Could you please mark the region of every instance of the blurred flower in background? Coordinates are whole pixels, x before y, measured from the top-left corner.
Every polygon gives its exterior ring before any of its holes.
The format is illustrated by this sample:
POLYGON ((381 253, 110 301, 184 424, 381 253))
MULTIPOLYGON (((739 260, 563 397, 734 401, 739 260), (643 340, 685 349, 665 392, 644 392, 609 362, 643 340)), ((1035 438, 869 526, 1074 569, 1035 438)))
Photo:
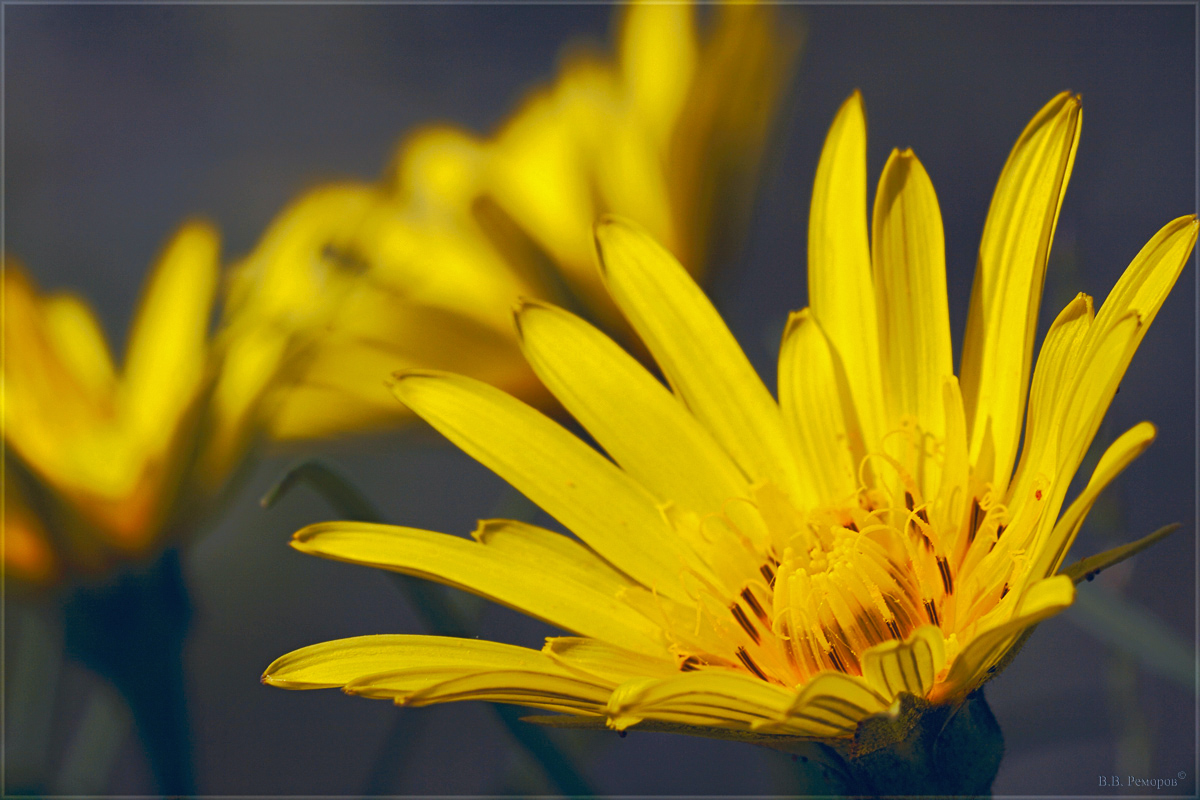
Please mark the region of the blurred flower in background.
POLYGON ((206 223, 186 223, 170 241, 149 277, 122 363, 118 367, 87 301, 70 293, 42 294, 15 260, 5 262, 3 400, 6 412, 5 441, 9 454, 38 485, 17 490, 18 475, 6 475, 6 488, 13 489, 5 520, 22 534, 4 551, 13 575, 44 580, 52 575, 94 577, 123 562, 147 559, 197 525, 203 506, 226 481, 233 464, 213 473, 201 469, 205 437, 217 425, 209 401, 219 359, 210 342, 209 331, 219 272, 218 234, 206 223), (43 519, 34 523, 34 507, 43 519))
MULTIPOLYGON (((673 393, 599 330, 557 307, 528 301, 516 313, 516 334, 535 373, 616 464, 538 411, 477 380, 424 369, 398 374, 395 392, 408 407, 577 535, 578 541, 518 520, 484 520, 471 541, 423 530, 348 522, 321 523, 297 532, 292 545, 304 552, 441 581, 515 608, 584 638, 549 638, 542 652, 484 641, 404 635, 358 637, 306 647, 272 662, 263 681, 286 688, 326 688, 418 706, 462 700, 491 700, 604 720, 619 731, 649 721, 717 735, 724 730, 841 740, 852 767, 867 774, 851 793, 987 793, 1003 748, 993 721, 988 746, 943 741, 946 717, 938 710, 929 759, 942 747, 977 753, 948 777, 941 766, 919 764, 924 731, 898 733, 898 759, 919 765, 877 773, 862 765, 860 725, 877 715, 898 716, 902 695, 957 706, 997 672, 1035 624, 1071 606, 1084 571, 1059 569, 1097 495, 1155 438, 1154 425, 1142 422, 1111 443, 1084 489, 1060 517, 1066 494, 1135 351, 1192 252, 1198 230, 1195 215, 1171 221, 1142 249, 1094 316, 1091 298, 1082 293, 1057 316, 1033 368, 1034 327, 1053 233, 1079 140, 1080 100, 1065 91, 1045 106, 1026 127, 1002 171, 983 235, 962 368, 966 398, 953 371, 941 212, 930 179, 911 150, 893 151, 880 177, 868 236, 865 115, 858 93, 844 104, 825 143, 813 193, 809 243, 810 308, 794 314, 783 337, 776 404, 717 312, 681 264, 640 227, 614 218, 596 227, 600 277, 666 378, 673 393), (1024 417, 1025 445, 1015 460, 1024 417)), ((1127 547, 1091 560, 1089 574, 1130 555, 1127 547)))
POLYGON ((15 260, 5 263, 6 530, 5 574, 24 585, 55 588, 64 613, 67 651, 117 686, 132 710, 160 790, 177 794, 193 791, 181 652, 191 618, 189 597, 174 550, 212 518, 264 431, 281 440, 359 431, 404 418, 383 382, 398 369, 429 365, 459 370, 532 398, 543 391, 522 358, 508 320, 518 297, 578 298, 599 317, 616 318, 590 272, 590 229, 597 214, 616 209, 643 221, 699 270, 717 246, 731 247, 748 215, 769 125, 796 50, 795 30, 776 28, 769 8, 721 6, 700 38, 693 6, 635 4, 623 14, 618 60, 580 52, 567 60, 557 84, 530 97, 495 137, 484 141, 447 125, 427 127, 407 138, 389 175, 378 184, 340 184, 316 188, 284 210, 245 260, 222 282, 217 231, 207 223, 186 222, 167 245, 149 279, 119 367, 87 302, 73 294, 42 295, 15 260), (214 301, 223 300, 214 333, 214 301))
POLYGON ((534 91, 494 136, 482 139, 450 125, 430 126, 411 134, 401 145, 392 167, 379 184, 340 184, 315 188, 284 209, 253 253, 239 265, 230 286, 231 326, 268 324, 280 331, 309 324, 320 331, 297 386, 291 386, 271 417, 271 433, 280 440, 324 436, 395 424, 406 417, 383 382, 396 369, 427 367, 466 373, 533 400, 544 393, 521 357, 510 323, 510 307, 519 297, 544 298, 573 306, 614 329, 622 325, 594 273, 590 227, 599 215, 612 211, 640 221, 696 274, 729 259, 752 207, 759 168, 774 112, 787 82, 800 35, 768 7, 721 3, 701 36, 693 5, 636 3, 623 8, 616 59, 578 49, 568 56, 554 85, 534 91), (331 295, 325 288, 328 274, 339 271, 359 274, 349 293, 331 295))

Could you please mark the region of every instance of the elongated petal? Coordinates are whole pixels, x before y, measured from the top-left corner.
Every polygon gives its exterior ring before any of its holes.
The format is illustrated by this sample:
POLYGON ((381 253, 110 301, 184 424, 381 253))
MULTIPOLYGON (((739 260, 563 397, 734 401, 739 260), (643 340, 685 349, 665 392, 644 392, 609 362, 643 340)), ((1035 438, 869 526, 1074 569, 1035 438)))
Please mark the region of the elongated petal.
POLYGON ((537 530, 523 525, 501 534, 499 538, 523 538, 524 548, 491 546, 447 535, 403 527, 362 523, 336 522, 312 525, 296 533, 291 546, 300 551, 329 558, 399 571, 470 591, 570 631, 597 637, 635 650, 665 653, 658 627, 615 597, 622 587, 615 573, 583 546, 548 531, 522 536, 521 528, 537 530), (546 540, 553 538, 561 540, 557 545, 546 540))
POLYGON ((674 658, 659 658, 618 647, 596 639, 576 637, 553 637, 547 639, 543 651, 556 663, 573 672, 579 672, 619 683, 642 677, 669 677, 679 673, 674 658))
POLYGON ((866 680, 835 672, 823 672, 808 681, 788 709, 786 723, 801 732, 819 736, 842 736, 851 734, 864 717, 883 711, 889 704, 889 700, 874 690, 866 680))
POLYGON ((1076 391, 1069 392, 1074 403, 1065 415, 1059 450, 1058 467, 1060 475, 1073 474, 1087 450, 1137 348, 1187 261, 1196 242, 1198 224, 1195 215, 1176 219, 1162 228, 1138 253, 1098 312, 1095 323, 1089 331, 1076 391))
POLYGON ((962 386, 971 441, 971 455, 974 460, 982 449, 984 432, 990 422, 996 459, 995 476, 1002 493, 1010 476, 1020 434, 1047 258, 1079 138, 1081 117, 1080 97, 1063 91, 1039 111, 1020 136, 1005 164, 990 206, 981 243, 962 355, 962 386))
POLYGON ((941 632, 936 626, 923 626, 915 630, 905 641, 893 640, 873 646, 864 653, 861 660, 864 678, 875 691, 890 700, 905 692, 924 698, 933 686, 935 678, 945 664, 944 640, 941 632))
POLYGON ((483 640, 419 635, 391 634, 354 637, 320 643, 299 649, 278 658, 268 666, 262 677, 264 683, 288 689, 312 689, 341 687, 361 677, 404 668, 465 668, 476 669, 541 670, 566 674, 539 651, 483 640))
POLYGON ((678 395, 752 480, 770 479, 797 498, 803 491, 785 439, 778 407, 712 304, 675 258, 631 222, 609 217, 597 224, 596 235, 604 278, 615 302, 646 344, 678 395))
POLYGON ((749 728, 754 722, 772 722, 781 718, 794 700, 795 693, 783 687, 759 680, 751 676, 732 672, 701 671, 680 674, 672 678, 638 680, 623 684, 614 692, 608 702, 609 725, 621 731, 647 718, 681 722, 686 719, 707 720, 706 724, 722 727, 749 728))
POLYGON ((654 138, 655 144, 665 149, 671 138, 688 95, 697 65, 698 47, 695 26, 695 10, 691 5, 636 2, 626 6, 620 37, 620 63, 623 79, 642 120, 654 138))
POLYGON ((567 527, 607 560, 646 586, 672 596, 681 597, 680 574, 686 559, 680 542, 671 534, 652 497, 636 481, 546 416, 493 387, 465 377, 429 372, 411 372, 400 376, 394 390, 401 401, 476 460, 490 468, 567 527))
POLYGON ((842 104, 824 143, 817 170, 810 211, 808 241, 808 293, 810 306, 843 360, 869 447, 874 448, 885 431, 875 287, 873 283, 867 220, 866 124, 861 94, 856 91, 842 104))
POLYGON ((172 431, 170 424, 193 399, 205 371, 211 308, 217 286, 219 266, 219 239, 216 230, 208 223, 194 222, 183 226, 167 246, 148 283, 131 330, 125 365, 124 410, 139 436, 170 438, 172 431))
MULTIPOLYGON (((63 369, 85 391, 92 402, 106 408, 111 402, 111 396, 116 384, 116 375, 111 355, 101 327, 92 310, 85 301, 75 295, 60 293, 44 298, 41 302, 41 312, 45 327, 44 331, 54 352, 50 357, 58 360, 59 364, 41 363, 40 368, 46 370, 63 369)), ((21 331, 22 338, 37 335, 32 331, 21 331)), ((21 302, 15 298, 10 303, 21 302)))
POLYGON ((779 363, 779 399, 785 425, 794 442, 797 458, 804 469, 806 482, 816 489, 816 496, 825 500, 840 499, 853 494, 857 486, 857 466, 864 454, 863 436, 859 426, 845 371, 837 353, 833 352, 823 329, 808 308, 792 314, 784 334, 779 363))
POLYGON ((463 669, 427 668, 400 670, 362 677, 348 684, 344 689, 347 693, 375 698, 391 698, 398 704, 418 707, 448 702, 475 700, 516 704, 536 708, 573 713, 600 714, 613 688, 610 683, 542 670, 492 669, 481 670, 463 669))
POLYGON ((644 367, 600 331, 561 309, 529 301, 522 306, 517 317, 523 352, 539 378, 624 470, 652 491, 661 502, 672 501, 699 513, 718 512, 731 497, 750 497, 748 484, 733 462, 708 433, 644 367))
MULTIPOLYGON (((1047 334, 1038 357, 1030 393, 1024 446, 1017 471, 1010 485, 1009 505, 1020 504, 1029 495, 1029 488, 1039 475, 1052 475, 1056 453, 1054 447, 1058 415, 1066 389, 1079 367, 1082 347, 1094 318, 1091 297, 1081 293, 1056 316, 1047 334)), ((981 480, 990 480, 990 475, 981 476, 981 480)))
MULTIPOLYGON (((940 438, 944 431, 942 383, 953 372, 945 273, 944 238, 940 211, 933 187, 923 167, 911 151, 893 151, 884 169, 875 201, 872 250, 874 283, 879 303, 879 332, 884 386, 891 428, 904 416, 914 416, 924 432, 940 438)), ((939 484, 934 479, 928 485, 934 489, 939 484)))
POLYGON ((1118 438, 1105 452, 1098 463, 1087 485, 1057 522, 1044 543, 1036 546, 1031 575, 1034 579, 1048 577, 1058 571, 1088 513, 1103 490, 1135 459, 1150 446, 1156 436, 1156 427, 1147 421, 1135 426, 1118 438))
POLYGON ((1069 607, 1075 596, 1074 584, 1068 577, 1059 575, 1038 582, 1029 587, 1010 618, 976 633, 954 660, 947 678, 939 685, 947 696, 936 698, 944 700, 951 694, 965 694, 975 688, 989 677, 988 669, 999 660, 1025 629, 1069 607))

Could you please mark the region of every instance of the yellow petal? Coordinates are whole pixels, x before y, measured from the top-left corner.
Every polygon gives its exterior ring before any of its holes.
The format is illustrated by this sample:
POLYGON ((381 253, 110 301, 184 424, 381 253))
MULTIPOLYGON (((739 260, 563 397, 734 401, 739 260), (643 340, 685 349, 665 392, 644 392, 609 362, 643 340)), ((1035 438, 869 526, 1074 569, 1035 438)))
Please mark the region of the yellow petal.
POLYGON ((455 668, 513 670, 539 670, 566 674, 539 651, 483 640, 419 635, 391 634, 363 636, 325 642, 298 649, 277 659, 268 666, 262 677, 263 683, 289 689, 313 689, 341 687, 358 678, 404 668, 455 668))
POLYGON ((620 37, 620 63, 624 81, 629 88, 633 103, 657 144, 665 148, 671 137, 690 88, 698 56, 695 26, 695 10, 691 5, 636 2, 626 6, 620 37))
POLYGON ((769 479, 797 498, 802 491, 794 460, 785 440, 780 410, 710 301, 674 257, 631 222, 607 216, 597 225, 596 236, 604 278, 616 303, 637 332, 688 409, 703 423, 752 481, 769 479))
POLYGON ((1089 330, 1075 384, 1067 393, 1072 402, 1063 417, 1063 430, 1060 436, 1058 467, 1063 489, 1085 454, 1137 348, 1166 297, 1188 260, 1196 240, 1198 223, 1195 216, 1180 217, 1165 226, 1138 253, 1096 315, 1095 322, 1089 330))
POLYGON ((1035 549, 1035 560, 1031 568, 1031 575, 1034 580, 1054 575, 1060 567, 1088 513, 1101 492, 1135 459, 1155 440, 1156 427, 1148 422, 1142 422, 1127 431, 1109 446, 1098 463, 1087 485, 1054 526, 1046 542, 1035 549))
POLYGON ((914 630, 905 641, 893 640, 876 645, 864 652, 861 660, 864 678, 875 691, 890 701, 903 692, 924 698, 933 686, 936 677, 945 664, 945 650, 942 632, 935 626, 927 625, 914 630))
POLYGON ((805 485, 814 489, 807 495, 818 503, 851 496, 857 489, 857 467, 864 454, 864 445, 844 368, 837 353, 833 352, 822 327, 808 308, 790 315, 784 334, 779 363, 779 400, 785 426, 793 439, 797 458, 804 469, 805 485))
POLYGON ((470 378, 430 372, 414 372, 401 375, 394 389, 399 399, 464 451, 502 477, 582 539, 600 555, 644 585, 673 597, 683 597, 680 576, 686 555, 663 519, 652 496, 636 481, 548 417, 500 391, 470 378))
POLYGON ((1173 220, 1157 232, 1135 257, 1104 301, 1097 315, 1097 324, 1102 328, 1113 323, 1130 309, 1139 311, 1144 326, 1148 328, 1187 262, 1196 241, 1198 224, 1196 215, 1188 215, 1173 220))
POLYGON ((674 658, 659 658, 618 647, 597 639, 574 637, 552 637, 547 639, 543 651, 555 662, 566 669, 618 683, 642 677, 669 677, 679 672, 674 658))
POLYGON ((1058 415, 1066 397, 1066 389, 1078 369, 1083 345, 1094 320, 1091 298, 1081 292, 1056 318, 1047 333, 1037 360, 1030 394, 1024 444, 1019 465, 1010 485, 1008 504, 1015 512, 1030 494, 1030 488, 1039 475, 1054 474, 1055 435, 1058 431, 1058 415))
POLYGON ((560 535, 518 523, 498 522, 490 538, 485 528, 479 543, 453 536, 397 526, 345 522, 319 523, 297 532, 291 544, 296 550, 328 558, 393 570, 467 590, 567 630, 603 639, 634 650, 667 655, 657 626, 616 598, 619 591, 630 585, 586 548, 560 535), (508 540, 507 544, 488 545, 489 539, 508 540))
POLYGON ((217 231, 207 223, 193 222, 184 225, 167 245, 147 285, 131 330, 124 372, 124 410, 139 436, 160 436, 169 441, 172 424, 192 400, 205 373, 211 308, 217 285, 219 265, 219 240, 217 231))
POLYGON ((962 385, 968 424, 972 436, 971 453, 973 461, 982 449, 984 431, 990 421, 995 450, 995 476, 998 492, 1005 490, 1016 454, 1048 254, 1079 139, 1081 116, 1080 97, 1063 91, 1042 108, 1019 137, 1003 169, 990 206, 981 243, 962 355, 962 385))
MULTIPOLYGON (((61 365, 42 364, 41 369, 63 368, 94 403, 101 408, 109 408, 116 383, 113 361, 103 331, 91 308, 79 297, 69 294, 57 294, 46 297, 41 303, 46 335, 53 350, 53 356, 61 365)), ((22 331, 23 337, 33 335, 33 331, 22 331)))
POLYGON ((1013 610, 1009 618, 975 634, 956 657, 944 682, 939 685, 942 693, 941 700, 957 695, 965 695, 990 677, 989 668, 996 664, 1008 649, 1027 628, 1069 607, 1075 598, 1074 583, 1066 576, 1058 575, 1035 583, 1028 588, 1019 602, 1012 605, 1013 610))
POLYGON ((841 106, 824 143, 817 170, 810 211, 808 242, 808 292, 810 307, 828 335, 834 350, 842 356, 869 449, 876 447, 885 430, 875 289, 873 284, 867 221, 866 127, 862 96, 857 90, 841 106))
POLYGON ((400 670, 362 677, 348 684, 344 689, 345 693, 373 698, 393 699, 397 704, 419 707, 442 703, 473 700, 514 704, 547 710, 599 715, 612 689, 612 684, 541 671, 511 670, 479 670, 442 668, 400 670))
POLYGON ((362 676, 346 684, 343 690, 348 694, 378 699, 392 699, 396 704, 420 707, 442 703, 474 700, 523 705, 528 707, 574 714, 599 715, 613 687, 612 683, 555 673, 552 664, 542 664, 540 669, 531 670, 457 667, 416 667, 362 676))
MULTIPOLYGON (((925 170, 911 150, 894 150, 883 170, 875 200, 872 250, 874 283, 878 300, 880 347, 884 388, 891 429, 896 427, 903 417, 915 417, 923 432, 941 439, 944 433, 943 380, 953 372, 945 273, 944 238, 940 211, 934 189, 925 170)), ((932 495, 939 483, 934 460, 928 460, 925 494, 932 495)))
POLYGON ((806 683, 787 711, 787 723, 798 731, 817 736, 843 736, 852 734, 859 722, 866 717, 881 712, 889 705, 889 701, 873 689, 866 680, 841 673, 822 672, 806 683))
POLYGON ((561 309, 528 301, 520 308, 517 318, 523 353, 543 383, 623 469, 653 492, 661 502, 671 501, 698 513, 718 512, 731 497, 749 497, 749 486, 738 469, 710 435, 645 368, 600 331, 561 309))
POLYGON ((774 722, 786 713, 796 694, 792 690, 739 673, 703 670, 679 674, 672 678, 634 680, 621 685, 612 694, 606 710, 611 728, 623 730, 645 719, 679 722, 690 720, 715 727, 750 728, 754 722, 774 722))

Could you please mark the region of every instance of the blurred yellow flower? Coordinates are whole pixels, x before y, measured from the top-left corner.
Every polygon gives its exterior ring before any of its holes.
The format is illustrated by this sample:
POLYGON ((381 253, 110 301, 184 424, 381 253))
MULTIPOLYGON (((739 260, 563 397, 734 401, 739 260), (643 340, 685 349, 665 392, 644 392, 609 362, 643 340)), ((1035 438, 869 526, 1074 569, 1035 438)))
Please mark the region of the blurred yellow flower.
POLYGON ((27 490, 19 486, 8 463, 5 478, 5 565, 13 575, 45 580, 62 567, 82 573, 106 569, 113 561, 152 554, 167 529, 182 531, 195 523, 197 505, 210 497, 228 475, 203 472, 196 455, 217 423, 208 412, 216 362, 208 334, 219 271, 218 234, 207 224, 193 221, 182 226, 164 250, 146 286, 131 329, 123 365, 117 368, 95 315, 81 298, 65 293, 42 295, 17 263, 7 260, 3 273, 5 355, 3 365, 4 436, 8 454, 36 484, 27 490))
POLYGON ((296 386, 289 385, 272 416, 272 434, 280 440, 328 435, 397 423, 405 418, 382 382, 398 368, 440 368, 468 374, 535 401, 542 390, 522 358, 508 318, 511 305, 521 295, 578 304, 607 325, 623 325, 594 273, 590 228, 601 213, 614 212, 639 220, 698 275, 711 255, 721 255, 746 217, 770 121, 795 52, 795 32, 777 23, 771 8, 729 4, 714 8, 708 36, 698 36, 695 8, 688 4, 644 4, 626 7, 616 60, 580 53, 567 60, 556 83, 533 93, 493 137, 482 139, 444 124, 419 130, 402 144, 391 169, 379 185, 349 183, 316 188, 283 211, 255 251, 239 266, 231 290, 230 325, 267 324, 277 331, 308 325, 320 332, 296 386), (334 274, 360 275, 357 285, 339 293, 335 310, 324 287, 334 274))
POLYGON ((962 391, 952 367, 941 216, 931 182, 912 151, 893 151, 881 176, 868 233, 865 114, 857 92, 843 105, 827 138, 818 169, 810 216, 809 307, 789 319, 780 356, 778 402, 771 396, 712 305, 676 258, 636 225, 610 218, 596 228, 603 282, 669 382, 670 390, 608 337, 576 316, 543 302, 525 302, 515 317, 522 348, 536 374, 612 460, 514 397, 468 377, 417 370, 397 376, 396 396, 431 425, 538 504, 579 539, 511 520, 482 521, 472 540, 409 528, 346 522, 320 523, 296 533, 293 546, 301 551, 420 576, 471 591, 577 634, 548 640, 542 652, 485 641, 406 635, 368 636, 314 645, 283 656, 266 669, 265 683, 296 689, 342 686, 346 692, 417 706, 466 699, 512 703, 600 719, 620 730, 644 721, 813 737, 844 737, 906 693, 939 702, 956 702, 988 679, 1024 632, 1074 601, 1073 574, 1060 574, 1061 563, 1098 493, 1153 440, 1154 426, 1141 422, 1109 446, 1084 489, 1060 516, 1067 490, 1139 342, 1182 269, 1197 237, 1194 215, 1169 222, 1138 254, 1098 311, 1082 293, 1056 318, 1033 369, 1032 343, 1049 247, 1079 138, 1079 98, 1063 92, 1041 110, 1021 135, 1001 175, 984 231, 964 350, 962 391), (1013 469, 1031 370, 1023 454, 1013 469))

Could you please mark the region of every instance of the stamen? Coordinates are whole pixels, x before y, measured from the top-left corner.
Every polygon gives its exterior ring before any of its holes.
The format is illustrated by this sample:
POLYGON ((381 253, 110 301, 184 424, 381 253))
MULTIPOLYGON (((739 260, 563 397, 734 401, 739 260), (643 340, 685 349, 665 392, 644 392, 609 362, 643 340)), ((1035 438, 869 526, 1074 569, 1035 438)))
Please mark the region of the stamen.
POLYGON ((938 612, 936 606, 932 600, 924 600, 924 606, 929 619, 932 624, 940 627, 940 622, 938 612))
POLYGON ((735 603, 730 608, 731 613, 735 619, 751 638, 755 644, 759 644, 761 640, 761 636, 744 612, 739 604, 735 603))
POLYGON ((749 655, 744 647, 739 646, 736 651, 737 656, 744 666, 756 675, 760 679, 766 681, 767 677, 749 655))
POLYGON ((702 660, 695 656, 687 656, 680 665, 680 670, 684 672, 695 671, 699 669, 704 663, 702 660))
POLYGON ((760 566, 760 572, 766 580, 770 588, 774 591, 775 585, 775 573, 770 564, 766 563, 760 566))
POLYGON ((757 599, 748 587, 741 591, 740 595, 750 609, 764 624, 769 625, 769 618, 757 599))
POLYGON ((981 508, 978 498, 973 498, 972 502, 968 533, 967 542, 969 546, 974 540, 978 532, 981 523, 985 515, 981 508))
POLYGON ((943 583, 945 594, 949 595, 953 593, 953 580, 947 560, 939 556, 936 560, 943 583))
POLYGON ((831 649, 827 654, 833 663, 834 667, 839 671, 843 673, 847 673, 846 667, 841 657, 837 652, 836 649, 831 649))
POLYGON ((914 500, 913 496, 911 492, 906 490, 905 493, 905 506, 908 511, 913 511, 914 507, 914 500))

